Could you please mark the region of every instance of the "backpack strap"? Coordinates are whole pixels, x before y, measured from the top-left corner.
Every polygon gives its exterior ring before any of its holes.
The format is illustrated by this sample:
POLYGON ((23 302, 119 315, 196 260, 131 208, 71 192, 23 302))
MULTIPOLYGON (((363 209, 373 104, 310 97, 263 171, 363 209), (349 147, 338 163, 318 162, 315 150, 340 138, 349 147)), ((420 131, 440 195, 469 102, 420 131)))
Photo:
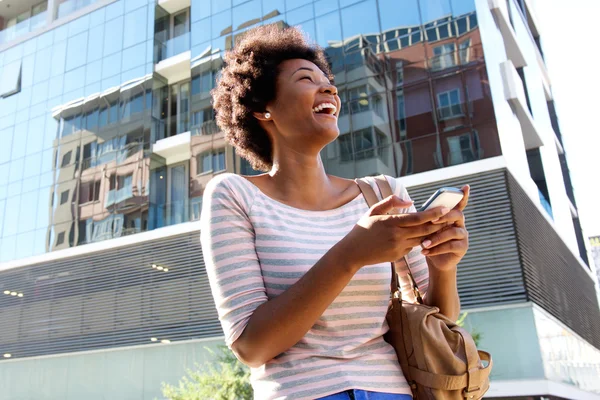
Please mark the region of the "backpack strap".
MULTIPOLYGON (((419 304, 423 304, 423 299, 417 284, 411 272, 407 257, 404 257, 396 262, 405 265, 408 277, 409 277, 411 286, 416 300, 419 304)), ((394 194, 388 180, 384 175, 380 175, 375 177, 375 181, 378 187, 383 198, 386 198, 394 194)), ((396 268, 392 265, 393 274, 396 275, 396 268)), ((396 282, 398 279, 396 276, 396 282)))
MULTIPOLYGON (((369 207, 371 207, 379 202, 379 199, 374 190, 366 178, 355 179, 355 180, 369 207)), ((400 298, 401 292, 399 288, 399 281, 397 273, 393 263, 390 263, 392 272, 390 289, 392 298, 397 293, 400 298)), ((378 183, 378 186, 381 192, 381 188, 378 183)), ((386 178, 382 176, 384 180, 386 178)))

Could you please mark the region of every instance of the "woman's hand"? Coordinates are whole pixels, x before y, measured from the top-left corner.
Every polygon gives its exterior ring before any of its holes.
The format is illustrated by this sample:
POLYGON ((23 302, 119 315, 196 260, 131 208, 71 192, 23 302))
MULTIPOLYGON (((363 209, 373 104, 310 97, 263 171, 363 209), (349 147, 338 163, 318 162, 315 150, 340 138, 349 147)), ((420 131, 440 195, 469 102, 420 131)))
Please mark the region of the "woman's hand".
POLYGON ((368 213, 362 217, 353 229, 339 244, 343 249, 341 253, 347 262, 356 269, 369 265, 385 262, 397 261, 407 254, 415 247, 421 245, 423 239, 444 228, 444 224, 432 224, 433 220, 440 220, 451 210, 438 208, 423 212, 397 215, 388 215, 387 213, 396 209, 409 208, 413 203, 404 201, 396 196, 390 196, 371 207, 368 213))
POLYGON ((468 185, 462 188, 464 196, 460 203, 451 211, 441 218, 433 223, 444 228, 429 237, 422 242, 423 249, 422 254, 427 256, 433 267, 441 271, 447 271, 455 268, 466 253, 469 245, 468 231, 466 230, 463 210, 467 206, 470 190, 468 185))

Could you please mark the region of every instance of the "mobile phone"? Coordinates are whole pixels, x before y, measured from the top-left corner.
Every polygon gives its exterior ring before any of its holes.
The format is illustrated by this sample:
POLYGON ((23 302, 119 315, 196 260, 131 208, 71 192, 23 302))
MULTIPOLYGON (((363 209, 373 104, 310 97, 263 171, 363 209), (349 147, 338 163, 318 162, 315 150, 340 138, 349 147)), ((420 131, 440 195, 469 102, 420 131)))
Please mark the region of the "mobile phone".
POLYGON ((464 196, 463 191, 459 189, 451 187, 443 187, 436 191, 417 211, 420 212, 428 210, 433 208, 440 207, 446 207, 452 209, 457 206, 464 196))

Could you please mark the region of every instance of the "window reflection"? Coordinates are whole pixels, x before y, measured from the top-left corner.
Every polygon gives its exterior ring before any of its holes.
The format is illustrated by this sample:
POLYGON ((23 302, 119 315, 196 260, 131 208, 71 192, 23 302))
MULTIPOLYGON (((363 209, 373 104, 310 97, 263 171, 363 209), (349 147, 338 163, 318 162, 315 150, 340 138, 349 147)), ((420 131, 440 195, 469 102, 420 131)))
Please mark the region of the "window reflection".
MULTIPOLYGON (((223 63, 223 54, 248 27, 265 23, 298 25, 325 50, 343 103, 339 115, 340 139, 324 148, 322 157, 328 172, 350 178, 381 173, 397 176, 418 173, 500 154, 475 8, 473 0, 403 0, 401 13, 396 0, 292 0, 254 0, 248 1, 192 0, 191 8, 173 15, 149 12, 146 5, 135 7, 120 1, 22 44, 18 49, 0 55, 1 68, 11 63, 21 63, 21 88, 15 95, 0 99, 0 136, 6 146, 0 146, 0 203, 0 213, 9 205, 19 204, 17 215, 34 208, 23 227, 1 233, 2 258, 22 256, 121 236, 182 221, 198 219, 204 188, 214 174, 224 171, 252 174, 258 173, 231 151, 215 122, 210 93, 223 63), (178 170, 156 156, 150 168, 151 147, 156 141, 189 132, 191 156, 178 170), (157 60, 189 49, 192 40, 191 75, 170 81, 156 74, 145 64, 149 56, 157 60), (16 238, 27 238, 32 246, 18 246, 16 238), (170 41, 180 37, 182 46, 170 41)), ((0 215, 3 229, 7 215, 0 215)))

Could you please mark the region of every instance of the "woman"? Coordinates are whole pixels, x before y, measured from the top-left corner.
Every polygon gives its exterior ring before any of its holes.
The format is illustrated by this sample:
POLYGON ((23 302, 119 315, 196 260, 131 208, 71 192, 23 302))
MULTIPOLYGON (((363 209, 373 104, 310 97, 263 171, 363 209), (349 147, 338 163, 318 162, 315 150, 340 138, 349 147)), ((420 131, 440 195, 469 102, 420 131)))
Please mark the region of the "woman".
POLYGON ((327 175, 320 158, 321 149, 338 137, 337 119, 341 104, 322 50, 308 44, 300 31, 269 26, 251 30, 225 58, 226 63, 213 94, 217 122, 236 151, 256 168, 270 172, 252 177, 224 174, 215 177, 205 189, 201 237, 208 276, 227 344, 240 360, 252 368, 252 382, 256 399, 409 399, 411 392, 403 376, 393 348, 382 339, 388 328, 385 318, 389 300, 391 272, 389 263, 408 255, 410 267, 428 304, 437 305, 449 318, 458 318, 459 304, 456 283, 456 267, 469 245, 462 212, 469 194, 455 210, 437 209, 416 214, 404 188, 392 178, 388 178, 395 194, 369 209, 354 181, 327 175), (386 215, 394 209, 404 214, 386 215))

